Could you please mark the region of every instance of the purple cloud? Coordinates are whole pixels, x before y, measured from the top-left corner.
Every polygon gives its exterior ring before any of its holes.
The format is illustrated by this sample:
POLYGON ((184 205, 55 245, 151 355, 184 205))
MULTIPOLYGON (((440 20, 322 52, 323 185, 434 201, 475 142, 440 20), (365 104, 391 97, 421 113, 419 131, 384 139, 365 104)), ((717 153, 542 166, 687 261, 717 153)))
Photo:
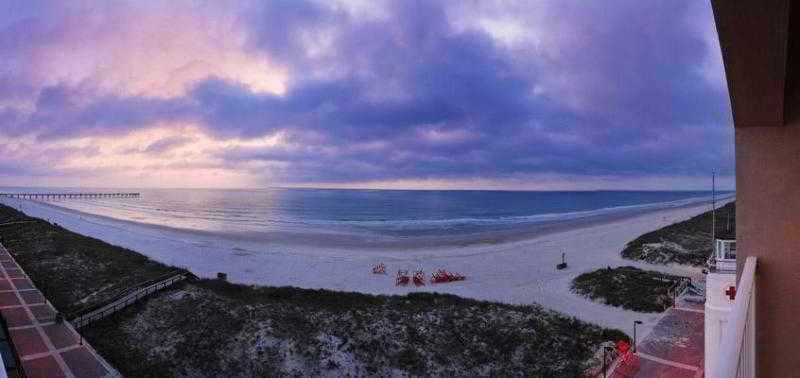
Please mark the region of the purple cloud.
MULTIPOLYGON (((452 3, 427 1, 396 1, 374 4, 383 11, 371 18, 321 1, 274 1, 246 5, 230 4, 247 38, 243 48, 286 70, 290 78, 284 93, 254 92, 247 84, 212 74, 194 83, 181 95, 161 97, 110 91, 91 82, 42 84, 33 93, 26 75, 39 76, 34 72, 0 72, 0 94, 7 98, 35 98, 31 105, 0 101, 0 126, 6 135, 36 134, 40 140, 61 140, 90 135, 122 135, 131 131, 169 123, 196 124, 212 137, 250 139, 281 132, 291 145, 280 147, 232 147, 217 154, 222 168, 236 169, 246 162, 281 162, 281 180, 288 183, 349 182, 409 179, 440 179, 497 178, 541 174, 596 176, 702 176, 714 169, 726 176, 733 173, 732 127, 726 88, 703 74, 710 60, 714 70, 723 70, 701 30, 713 20, 709 9, 687 1, 593 3, 562 1, 533 6, 524 2, 495 8, 493 14, 531 21, 531 30, 522 30, 530 40, 508 44, 483 28, 457 26, 452 3)), ((5 22, 9 34, 59 29, 57 16, 25 12, 26 25, 39 25, 37 30, 25 30, 21 22, 5 22)), ((0 42, 0 58, 8 56, 20 61, 36 51, 36 46, 11 46, 9 37, 0 42)), ((145 150, 156 155, 185 141, 167 139, 149 143, 145 150)), ((475 19, 481 19, 480 3, 459 6, 475 6, 475 19)))

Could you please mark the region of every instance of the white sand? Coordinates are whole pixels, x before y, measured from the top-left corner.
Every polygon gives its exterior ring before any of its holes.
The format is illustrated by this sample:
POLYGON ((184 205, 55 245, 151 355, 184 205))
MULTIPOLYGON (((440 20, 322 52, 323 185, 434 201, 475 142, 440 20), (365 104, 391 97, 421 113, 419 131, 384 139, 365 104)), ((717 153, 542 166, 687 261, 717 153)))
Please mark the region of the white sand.
POLYGON ((619 253, 627 242, 642 234, 691 217, 710 209, 708 204, 660 210, 570 230, 556 231, 522 241, 502 244, 401 251, 354 251, 290 246, 273 243, 239 241, 160 228, 80 214, 43 203, 13 199, 2 199, 3 203, 22 210, 29 215, 50 220, 70 230, 134 250, 163 263, 187 268, 201 277, 214 277, 217 272, 226 272, 231 282, 277 286, 292 286, 380 294, 401 294, 416 291, 432 291, 455 294, 464 297, 518 304, 538 303, 543 306, 602 326, 616 328, 631 333, 633 320, 642 320, 641 335, 646 335, 661 315, 638 313, 600 304, 571 293, 569 289, 572 279, 584 272, 608 266, 631 265, 643 268, 683 274, 698 274, 699 268, 651 265, 622 259, 619 253), (467 281, 444 284, 432 284, 422 287, 398 287, 394 285, 394 274, 399 269, 415 270, 421 268, 429 274, 439 267, 468 275, 467 281), (387 264, 387 276, 371 274, 371 267, 379 262, 387 264), (560 271, 555 269, 563 250, 567 255, 568 269, 560 271))

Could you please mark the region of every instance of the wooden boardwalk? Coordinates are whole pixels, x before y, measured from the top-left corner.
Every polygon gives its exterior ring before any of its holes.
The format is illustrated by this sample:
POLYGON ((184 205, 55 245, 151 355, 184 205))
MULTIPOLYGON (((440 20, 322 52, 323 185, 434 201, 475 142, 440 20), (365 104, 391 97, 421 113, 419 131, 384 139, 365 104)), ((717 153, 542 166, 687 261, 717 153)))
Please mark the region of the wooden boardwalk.
POLYGON ((35 286, 10 253, 0 244, 0 311, 7 324, 11 340, 16 351, 23 371, 26 378, 85 378, 120 377, 121 375, 98 354, 77 332, 69 322, 55 320, 56 310, 35 286))
POLYGON ((104 318, 121 310, 147 296, 188 278, 188 274, 184 272, 178 272, 157 280, 141 285, 118 296, 109 300, 108 303, 81 313, 68 316, 71 324, 76 328, 80 328, 100 319, 104 318))
POLYGON ((116 192, 112 193, 107 193, 0 193, 0 197, 28 199, 62 199, 85 198, 136 198, 140 197, 140 193, 134 192, 116 192))

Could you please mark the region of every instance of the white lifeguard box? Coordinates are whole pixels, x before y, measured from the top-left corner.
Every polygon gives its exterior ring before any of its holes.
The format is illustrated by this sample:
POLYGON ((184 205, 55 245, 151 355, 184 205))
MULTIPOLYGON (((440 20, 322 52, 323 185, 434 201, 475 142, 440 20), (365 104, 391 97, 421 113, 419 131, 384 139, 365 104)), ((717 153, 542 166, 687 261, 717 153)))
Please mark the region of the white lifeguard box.
POLYGON ((736 290, 736 241, 727 239, 716 239, 714 245, 714 251, 708 262, 708 273, 706 277, 705 326, 705 376, 713 376, 711 370, 714 365, 713 359, 717 356, 722 340, 722 334, 725 327, 734 302, 736 290))

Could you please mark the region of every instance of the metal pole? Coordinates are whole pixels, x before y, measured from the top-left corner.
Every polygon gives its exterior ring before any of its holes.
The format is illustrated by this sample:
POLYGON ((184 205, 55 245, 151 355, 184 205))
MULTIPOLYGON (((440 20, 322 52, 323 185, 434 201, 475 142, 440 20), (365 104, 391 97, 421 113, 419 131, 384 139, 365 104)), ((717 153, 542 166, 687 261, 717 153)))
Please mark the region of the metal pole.
POLYGON ((716 172, 712 171, 712 254, 715 241, 715 173, 716 172))
POLYGON ((730 217, 731 213, 729 210, 727 213, 727 220, 726 227, 726 231, 730 231, 730 217))

